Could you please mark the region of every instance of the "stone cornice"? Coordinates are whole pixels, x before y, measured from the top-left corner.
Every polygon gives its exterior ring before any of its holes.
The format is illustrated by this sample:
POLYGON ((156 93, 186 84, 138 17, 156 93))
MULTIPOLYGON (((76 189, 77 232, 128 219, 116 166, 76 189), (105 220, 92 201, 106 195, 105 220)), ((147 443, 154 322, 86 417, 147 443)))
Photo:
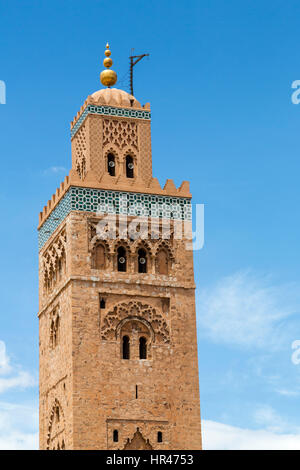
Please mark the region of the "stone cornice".
MULTIPOLYGON (((66 280, 51 296, 50 294, 47 304, 37 313, 39 318, 59 296, 64 289, 68 287, 71 282, 77 282, 100 283, 99 287, 97 286, 100 290, 101 284, 103 287, 101 293, 104 293, 104 286, 110 285, 108 287, 112 293, 119 293, 120 289, 114 285, 117 284, 124 284, 124 288, 126 285, 126 295, 130 295, 133 290, 135 295, 138 295, 142 297, 149 297, 149 293, 134 289, 132 286, 141 286, 139 287, 147 286, 171 289, 177 289, 179 288, 189 290, 197 288, 196 287, 194 282, 180 283, 176 281, 172 282, 168 280, 162 280, 155 276, 155 280, 149 280, 145 279, 141 282, 140 274, 123 273, 127 275, 125 277, 116 279, 116 274, 114 271, 114 279, 110 278, 111 274, 107 274, 107 278, 94 276, 69 276, 66 280)), ((164 298, 169 296, 164 292, 160 293, 156 293, 155 296, 164 298)))

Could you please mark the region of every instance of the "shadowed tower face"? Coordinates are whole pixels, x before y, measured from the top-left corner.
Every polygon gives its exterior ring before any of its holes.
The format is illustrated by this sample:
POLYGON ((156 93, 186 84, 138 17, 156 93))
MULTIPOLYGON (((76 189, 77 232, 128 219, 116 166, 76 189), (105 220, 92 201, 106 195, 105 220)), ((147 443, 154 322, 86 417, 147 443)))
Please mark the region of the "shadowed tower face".
POLYGON ((185 235, 191 224, 191 195, 186 181, 178 188, 168 179, 163 189, 152 173, 150 104, 142 106, 136 98, 121 90, 112 87, 118 78, 111 68, 112 62, 107 44, 101 81, 106 87, 89 96, 71 123, 72 169, 40 214, 39 229, 40 419, 40 449, 201 449, 201 441, 193 262, 193 255, 185 235))

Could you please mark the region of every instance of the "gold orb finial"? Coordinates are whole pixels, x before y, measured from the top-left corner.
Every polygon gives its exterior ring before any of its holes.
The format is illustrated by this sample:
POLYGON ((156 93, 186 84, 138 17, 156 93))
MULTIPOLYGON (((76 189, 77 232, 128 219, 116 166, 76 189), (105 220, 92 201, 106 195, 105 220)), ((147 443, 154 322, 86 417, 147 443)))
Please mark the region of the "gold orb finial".
POLYGON ((111 58, 110 59, 111 52, 109 48, 109 44, 107 42, 106 46, 105 55, 106 56, 103 61, 103 65, 107 68, 101 72, 100 76, 100 80, 103 85, 109 87, 114 85, 117 81, 117 75, 115 71, 108 69, 112 66, 113 62, 111 58))

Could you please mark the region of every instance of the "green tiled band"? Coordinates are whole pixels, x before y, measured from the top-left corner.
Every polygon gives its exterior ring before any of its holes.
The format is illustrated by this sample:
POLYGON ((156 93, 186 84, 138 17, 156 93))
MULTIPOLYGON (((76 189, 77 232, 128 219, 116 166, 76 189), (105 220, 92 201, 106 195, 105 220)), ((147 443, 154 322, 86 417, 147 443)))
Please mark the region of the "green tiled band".
POLYGON ((66 194, 53 211, 39 230, 39 248, 40 250, 55 230, 71 211, 81 211, 106 214, 122 214, 132 216, 150 217, 177 220, 192 220, 192 208, 190 199, 182 197, 175 197, 136 193, 112 191, 87 188, 70 187, 66 194))
POLYGON ((73 137, 76 133, 84 121, 88 114, 97 114, 102 115, 128 117, 136 119, 142 119, 149 120, 151 119, 151 115, 150 111, 144 110, 136 110, 132 109, 120 108, 109 106, 102 105, 98 106, 88 105, 83 112, 74 126, 71 131, 71 137, 73 137))

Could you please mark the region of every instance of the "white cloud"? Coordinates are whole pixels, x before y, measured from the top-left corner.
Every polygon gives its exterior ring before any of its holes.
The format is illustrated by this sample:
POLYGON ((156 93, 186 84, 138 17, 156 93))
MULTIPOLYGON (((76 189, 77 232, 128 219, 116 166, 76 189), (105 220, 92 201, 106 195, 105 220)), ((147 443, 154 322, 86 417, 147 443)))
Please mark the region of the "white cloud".
POLYGON ((211 339, 219 343, 235 344, 241 346, 260 348, 265 347, 272 349, 278 349, 287 343, 287 335, 290 331, 290 327, 287 323, 288 317, 300 311, 300 292, 299 285, 292 284, 281 286, 271 284, 270 278, 257 275, 250 271, 243 271, 224 278, 211 288, 205 289, 200 293, 198 305, 197 304, 199 322, 201 327, 200 332, 204 330, 211 339))
POLYGON ((262 429, 256 430, 241 428, 209 420, 202 420, 202 428, 203 448, 207 450, 265 450, 300 450, 300 433, 288 433, 282 434, 269 430, 262 429))
POLYGON ((31 406, 11 404, 3 402, 0 402, 0 450, 21 450, 38 449, 38 418, 37 407, 31 406))
POLYGON ((0 393, 3 393, 10 389, 15 388, 23 388, 32 387, 36 385, 36 382, 32 375, 25 371, 21 371, 16 373, 16 375, 9 377, 0 378, 0 393))

